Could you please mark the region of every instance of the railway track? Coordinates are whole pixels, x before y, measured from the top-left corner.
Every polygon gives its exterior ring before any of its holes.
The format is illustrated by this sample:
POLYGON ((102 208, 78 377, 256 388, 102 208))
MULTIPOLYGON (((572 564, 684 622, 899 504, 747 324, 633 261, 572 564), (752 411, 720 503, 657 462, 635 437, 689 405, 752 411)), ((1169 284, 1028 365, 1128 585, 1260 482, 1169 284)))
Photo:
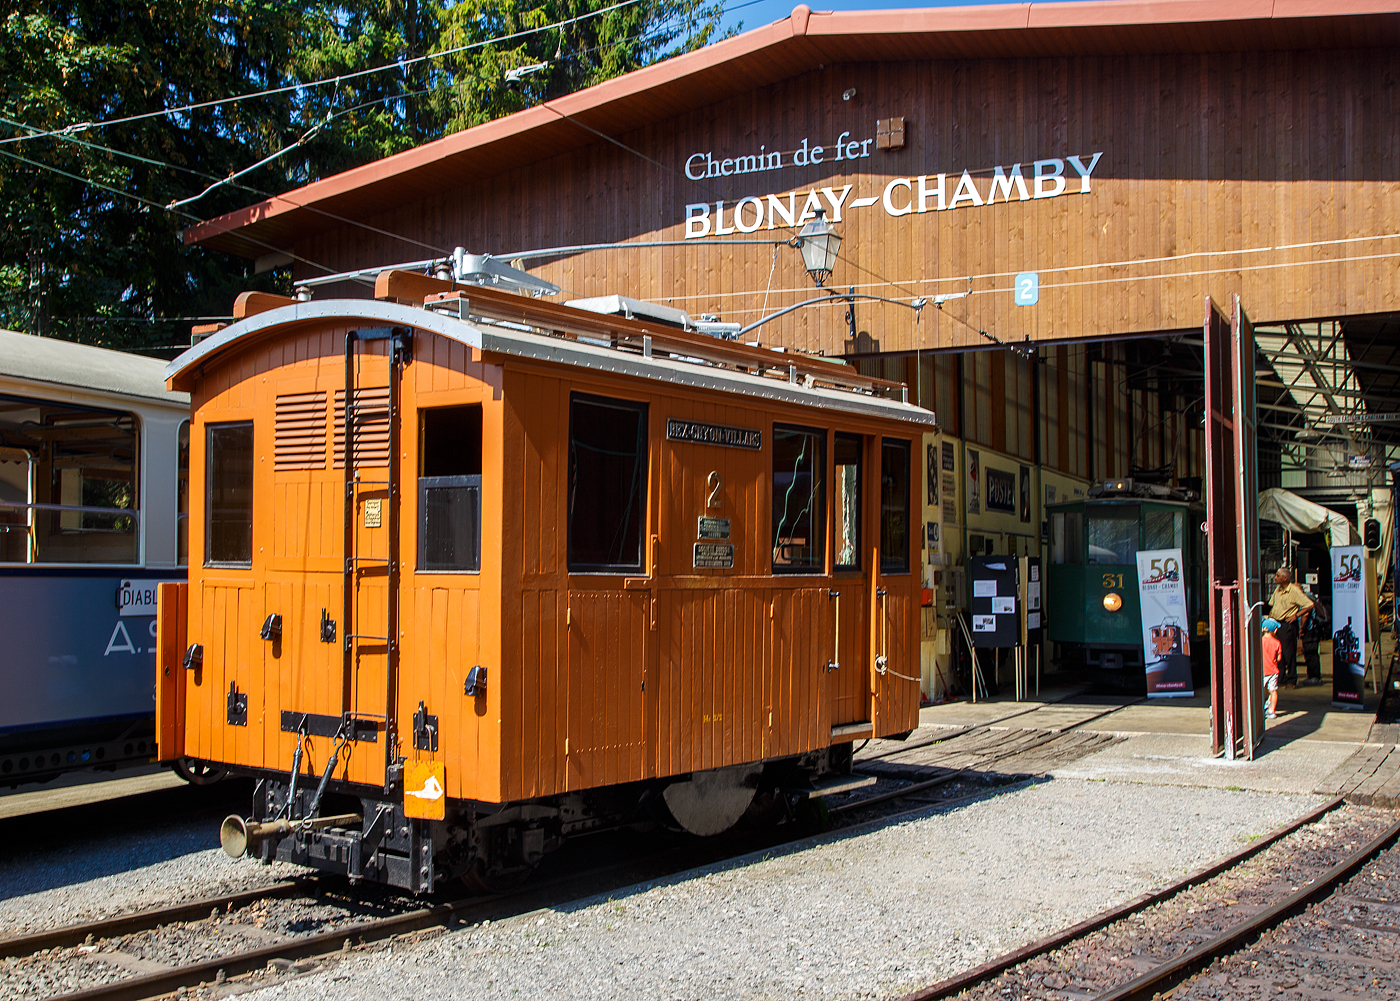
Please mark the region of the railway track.
MULTIPOLYGON (((1025 730, 1022 736, 1007 739, 1003 747, 979 757, 969 764, 955 768, 942 768, 943 774, 899 788, 857 799, 831 807, 833 814, 853 813, 882 803, 905 798, 916 799, 922 794, 941 786, 967 779, 983 771, 989 766, 1043 749, 1061 739, 1067 734, 1129 706, 1143 702, 1146 698, 1113 706, 1070 725, 1052 730, 1025 730)), ((1043 705, 944 733, 934 739, 881 750, 856 758, 857 769, 870 763, 908 757, 926 749, 937 747, 951 748, 954 741, 991 727, 1006 720, 1033 712, 1043 705)))
MULTIPOLYGON (((367 890, 368 900, 354 898, 341 881, 312 876, 251 890, 0 940, 0 956, 42 959, 60 969, 91 960, 126 962, 134 976, 65 993, 52 991, 30 995, 76 1001, 134 1001, 241 976, 274 964, 283 975, 299 973, 329 954, 455 924, 499 919, 715 863, 742 858, 748 852, 768 849, 803 836, 794 828, 779 828, 779 839, 690 843, 645 855, 630 854, 626 862, 534 881, 509 894, 426 903, 367 890), (187 951, 208 956, 179 966, 142 970, 147 953, 162 954, 153 939, 178 932, 176 938, 196 945, 187 951), (272 901, 304 912, 298 923, 326 925, 324 930, 278 937, 262 926, 272 901), (264 944, 234 945, 238 934, 261 937, 264 944)), ((934 777, 833 806, 829 812, 841 821, 844 836, 925 812, 931 805, 956 806, 990 794, 980 773, 1003 761, 1045 748, 1074 730, 1123 708, 1115 705, 1057 731, 1026 731, 996 742, 992 748, 959 748, 1004 720, 1034 710, 1023 710, 921 741, 880 750, 863 760, 899 767, 901 760, 938 746, 962 757, 957 768, 922 767, 934 777)), ((1029 776, 1000 775, 1004 787, 1029 776)))
MULTIPOLYGON (((135 1001, 205 984, 215 984, 275 965, 283 975, 299 973, 322 956, 432 929, 504 918, 696 868, 738 859, 803 837, 796 827, 778 829, 779 837, 689 842, 648 855, 628 854, 627 861, 548 879, 538 879, 509 894, 428 903, 365 890, 368 900, 355 900, 342 881, 313 876, 260 888, 0 940, 0 959, 25 957, 53 966, 57 977, 93 960, 126 965, 132 975, 114 982, 92 984, 75 991, 42 991, 28 995, 76 1001, 135 1001), (273 901, 302 912, 302 924, 324 923, 326 930, 279 937, 263 925, 273 901), (208 957, 174 967, 142 970, 148 955, 169 955, 174 949, 156 944, 173 936, 184 953, 209 953, 208 957), (265 944, 234 946, 238 934, 262 938, 265 944), (365 917, 365 910, 393 911, 365 917)), ((946 789, 951 795, 934 799, 933 791, 973 777, 977 770, 1064 736, 1057 731, 994 753, 970 752, 972 763, 926 781, 832 808, 831 813, 848 821, 840 831, 845 836, 924 812, 933 804, 955 807, 993 792, 980 782, 972 790, 946 789)), ((913 753, 933 744, 956 746, 959 738, 994 724, 990 722, 903 748, 913 753)))
POLYGON ((1400 900, 1390 888, 1400 882, 1400 820, 1377 811, 1359 812, 1337 844, 1308 845, 1308 832, 1344 804, 1339 797, 1238 852, 1170 886, 1111 909, 1046 938, 906 996, 905 1001, 936 1001, 942 999, 1072 998, 1099 1001, 1144 1001, 1156 997, 1239 997, 1256 987, 1263 996, 1297 985, 1307 964, 1345 965, 1352 960, 1363 969, 1385 974, 1393 986, 1400 968, 1392 959, 1394 936, 1400 935, 1400 900), (1344 935, 1333 937, 1336 948, 1324 951, 1299 947, 1298 936, 1344 925, 1387 937, 1383 959, 1350 948, 1358 943, 1344 935), (1280 945, 1267 940, 1292 920, 1306 922, 1280 945), (1378 920, 1352 920, 1358 907, 1378 920), (1268 975, 1273 966, 1283 966, 1282 979, 1268 975), (1364 880, 1358 890, 1349 889, 1357 879, 1364 880), (1253 862, 1256 872, 1243 872, 1253 862))

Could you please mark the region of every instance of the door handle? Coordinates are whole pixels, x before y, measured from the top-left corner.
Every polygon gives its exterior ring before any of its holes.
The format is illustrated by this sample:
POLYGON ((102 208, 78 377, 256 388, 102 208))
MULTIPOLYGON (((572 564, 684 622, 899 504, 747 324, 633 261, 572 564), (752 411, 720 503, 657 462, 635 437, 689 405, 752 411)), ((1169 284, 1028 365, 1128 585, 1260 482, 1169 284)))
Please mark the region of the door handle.
POLYGON ((834 616, 834 629, 833 656, 826 666, 825 671, 830 672, 840 669, 839 657, 840 621, 840 592, 834 589, 829 589, 829 599, 835 603, 834 616))

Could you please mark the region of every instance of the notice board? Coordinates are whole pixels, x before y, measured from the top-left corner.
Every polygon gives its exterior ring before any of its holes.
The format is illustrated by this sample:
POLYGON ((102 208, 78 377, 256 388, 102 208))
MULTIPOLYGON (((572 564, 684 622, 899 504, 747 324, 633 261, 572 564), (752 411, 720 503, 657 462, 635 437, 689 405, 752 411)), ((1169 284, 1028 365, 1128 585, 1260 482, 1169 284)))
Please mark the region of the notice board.
POLYGON ((981 556, 971 558, 969 565, 970 590, 969 603, 973 643, 974 648, 1009 648, 1020 644, 1020 604, 1018 598, 1018 564, 1015 556, 981 556))

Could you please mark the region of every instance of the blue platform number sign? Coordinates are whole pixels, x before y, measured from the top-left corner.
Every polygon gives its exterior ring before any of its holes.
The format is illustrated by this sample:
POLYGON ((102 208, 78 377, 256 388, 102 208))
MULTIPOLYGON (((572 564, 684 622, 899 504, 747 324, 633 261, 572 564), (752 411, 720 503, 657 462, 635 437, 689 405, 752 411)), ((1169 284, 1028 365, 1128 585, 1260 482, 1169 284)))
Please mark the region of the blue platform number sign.
POLYGON ((1039 284, 1039 273, 1029 272, 1018 273, 1015 279, 1014 290, 1014 301, 1017 306, 1029 306, 1034 305, 1038 302, 1039 284))

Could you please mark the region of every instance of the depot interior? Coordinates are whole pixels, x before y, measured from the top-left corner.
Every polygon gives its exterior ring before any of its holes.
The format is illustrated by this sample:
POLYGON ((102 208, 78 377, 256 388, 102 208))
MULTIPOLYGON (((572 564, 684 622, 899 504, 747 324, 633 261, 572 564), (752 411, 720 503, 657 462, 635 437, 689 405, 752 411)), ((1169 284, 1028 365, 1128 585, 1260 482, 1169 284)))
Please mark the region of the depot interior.
MULTIPOLYGON (((969 689, 968 655, 957 616, 967 614, 967 557, 978 555, 1032 556, 1054 566, 1078 559, 1073 546, 1064 545, 1054 505, 1090 498, 1147 496, 1153 487, 1179 488, 1200 499, 1205 468, 1202 336, 1198 331, 1173 336, 943 354, 925 352, 853 359, 863 371, 917 386, 911 397, 937 411, 942 433, 926 436, 923 516, 924 544, 923 692, 932 701, 969 689)), ((1286 565, 1307 589, 1331 607, 1330 546, 1360 545, 1370 519, 1378 590, 1378 627, 1391 628, 1393 499, 1390 464, 1400 458, 1400 422, 1327 423, 1334 414, 1400 417, 1400 316, 1370 316, 1263 326, 1255 328, 1261 564, 1266 595, 1275 570, 1286 565), (1296 497, 1336 512, 1323 529, 1289 513, 1308 509, 1296 497)), ((1132 565, 1138 548, 1158 548, 1164 541, 1121 531, 1109 508, 1084 515, 1088 564, 1132 565)), ((989 694, 1010 683, 1011 667, 1005 655, 982 655, 989 694)), ((1141 691, 1141 672, 1115 686, 1102 670, 1095 679, 1126 691, 1141 691)), ((1044 662, 1048 672, 1068 666, 1048 638, 1044 662)), ((1200 524, 1189 524, 1186 543, 1200 545, 1200 524)), ((1196 637, 1204 632, 1204 620, 1190 624, 1196 637)))

